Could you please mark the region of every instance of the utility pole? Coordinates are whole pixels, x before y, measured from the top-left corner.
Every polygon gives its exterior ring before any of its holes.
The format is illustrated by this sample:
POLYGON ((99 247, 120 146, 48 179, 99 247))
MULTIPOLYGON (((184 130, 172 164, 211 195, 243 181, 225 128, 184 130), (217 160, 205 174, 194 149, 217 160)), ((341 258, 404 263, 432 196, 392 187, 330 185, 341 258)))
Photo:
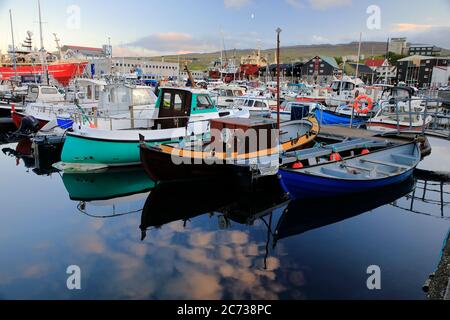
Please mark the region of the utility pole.
POLYGON ((282 32, 281 28, 277 28, 276 30, 277 36, 277 125, 278 131, 280 128, 280 33, 282 32))

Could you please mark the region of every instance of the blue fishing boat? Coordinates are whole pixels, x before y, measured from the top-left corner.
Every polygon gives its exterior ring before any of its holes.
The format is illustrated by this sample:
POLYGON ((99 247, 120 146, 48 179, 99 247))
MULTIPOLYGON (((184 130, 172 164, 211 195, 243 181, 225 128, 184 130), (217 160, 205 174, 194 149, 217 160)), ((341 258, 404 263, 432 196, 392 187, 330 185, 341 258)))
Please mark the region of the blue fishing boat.
POLYGON ((352 120, 351 111, 350 114, 337 111, 333 111, 324 109, 320 109, 316 108, 315 113, 316 117, 321 125, 342 125, 349 126, 352 122, 352 125, 357 126, 364 124, 369 118, 368 116, 354 115, 352 120))
POLYGON ((361 144, 350 150, 351 143, 344 142, 343 145, 348 144, 347 151, 351 150, 348 157, 339 155, 339 146, 313 148, 316 150, 304 150, 290 155, 290 157, 299 159, 293 164, 282 165, 280 171, 284 188, 295 198, 333 196, 343 194, 359 193, 369 191, 375 188, 387 186, 404 181, 412 175, 413 171, 421 159, 421 155, 418 142, 414 141, 406 144, 392 146, 373 151, 368 150, 368 143, 364 142, 364 149, 360 150, 361 144), (316 162, 312 165, 304 165, 308 162, 316 162))

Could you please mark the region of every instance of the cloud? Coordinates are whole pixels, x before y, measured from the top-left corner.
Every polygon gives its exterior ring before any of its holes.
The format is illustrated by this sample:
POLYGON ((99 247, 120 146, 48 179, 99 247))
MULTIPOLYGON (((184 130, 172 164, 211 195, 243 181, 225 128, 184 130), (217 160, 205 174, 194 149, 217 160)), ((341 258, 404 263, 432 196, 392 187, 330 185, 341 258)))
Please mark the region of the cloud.
POLYGON ((287 3, 293 7, 297 9, 303 8, 304 7, 300 0, 286 0, 287 3))
POLYGON ((351 5, 352 1, 353 0, 308 0, 310 4, 314 9, 323 10, 336 7, 343 6, 351 5))
POLYGON ((331 42, 330 40, 322 36, 318 35, 313 35, 311 41, 313 42, 311 43, 318 44, 326 44, 331 42))
POLYGON ((238 9, 245 6, 249 5, 251 2, 251 0, 224 0, 224 4, 226 8, 233 8, 238 9))
POLYGON ((398 24, 394 24, 393 30, 396 31, 402 32, 409 31, 425 31, 429 30, 434 27, 436 27, 436 26, 425 24, 404 23, 396 23, 398 24))
POLYGON ((208 37, 195 37, 191 34, 180 32, 165 32, 163 33, 157 33, 146 36, 129 43, 122 45, 115 49, 114 55, 119 56, 151 55, 170 54, 183 54, 195 52, 208 52, 218 50, 217 44, 213 40, 208 37))

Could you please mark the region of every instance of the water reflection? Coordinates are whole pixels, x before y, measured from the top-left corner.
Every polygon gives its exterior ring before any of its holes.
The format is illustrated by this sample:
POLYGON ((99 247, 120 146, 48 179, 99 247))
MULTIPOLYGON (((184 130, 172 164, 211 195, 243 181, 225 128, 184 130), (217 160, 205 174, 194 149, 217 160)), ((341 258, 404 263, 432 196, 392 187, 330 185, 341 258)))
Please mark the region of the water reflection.
MULTIPOLYGON (((17 179, 23 187, 21 198, 29 201, 7 201, 17 196, 13 190, 5 189, 2 194, 4 224, 0 224, 0 257, 7 257, 0 269, 0 295, 9 298, 148 299, 290 299, 313 298, 422 298, 421 285, 434 267, 439 254, 443 237, 449 226, 446 220, 429 219, 423 215, 402 214, 404 208, 409 209, 414 189, 414 181, 370 193, 335 199, 302 200, 291 202, 280 186, 276 177, 261 180, 253 187, 236 184, 235 180, 223 179, 198 180, 155 185, 140 168, 119 169, 87 174, 64 174, 47 177, 24 174, 23 170, 11 170, 14 164, 11 159, 2 155, 0 171, 6 179, 17 179), (379 293, 368 292, 365 286, 367 265, 379 262, 387 272, 383 279, 383 291, 379 293), (68 292, 65 287, 65 267, 75 263, 83 269, 84 289, 80 292, 68 292)), ((414 210, 441 216, 440 202, 421 201, 424 192, 419 190, 425 183, 430 187, 430 178, 419 177, 414 199, 414 210)), ((449 186, 444 183, 444 214, 448 215, 449 186)), ((435 196, 427 190, 426 197, 439 200, 440 194, 435 196)), ((9 145, 15 151, 27 149, 9 145)))
POLYGON ((123 169, 109 169, 102 172, 92 173, 63 173, 62 180, 71 200, 79 202, 77 207, 80 212, 89 216, 100 218, 115 217, 127 214, 136 213, 141 211, 142 207, 137 207, 131 208, 130 204, 147 198, 151 190, 155 187, 155 183, 147 176, 141 167, 135 167, 123 169), (97 209, 102 207, 102 210, 97 209))

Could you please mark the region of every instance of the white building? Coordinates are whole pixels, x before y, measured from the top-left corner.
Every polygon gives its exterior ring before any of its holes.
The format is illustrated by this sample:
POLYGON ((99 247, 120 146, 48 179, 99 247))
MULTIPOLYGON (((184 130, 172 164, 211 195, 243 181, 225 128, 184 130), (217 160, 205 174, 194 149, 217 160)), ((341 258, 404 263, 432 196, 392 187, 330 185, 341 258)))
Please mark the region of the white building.
POLYGON ((167 62, 159 61, 154 61, 149 58, 141 57, 113 57, 112 62, 113 72, 130 73, 138 71, 145 75, 147 79, 158 80, 177 80, 179 76, 180 69, 178 63, 167 62))
POLYGON ((389 52, 392 52, 399 55, 403 55, 407 54, 407 38, 403 37, 401 38, 392 38, 389 43, 389 47, 388 48, 389 52))
MULTIPOLYGON (((204 71, 191 70, 191 74, 195 81, 196 80, 204 80, 206 77, 207 79, 207 73, 208 72, 204 71)), ((188 78, 188 74, 184 71, 180 73, 180 79, 183 80, 187 80, 188 78)))

